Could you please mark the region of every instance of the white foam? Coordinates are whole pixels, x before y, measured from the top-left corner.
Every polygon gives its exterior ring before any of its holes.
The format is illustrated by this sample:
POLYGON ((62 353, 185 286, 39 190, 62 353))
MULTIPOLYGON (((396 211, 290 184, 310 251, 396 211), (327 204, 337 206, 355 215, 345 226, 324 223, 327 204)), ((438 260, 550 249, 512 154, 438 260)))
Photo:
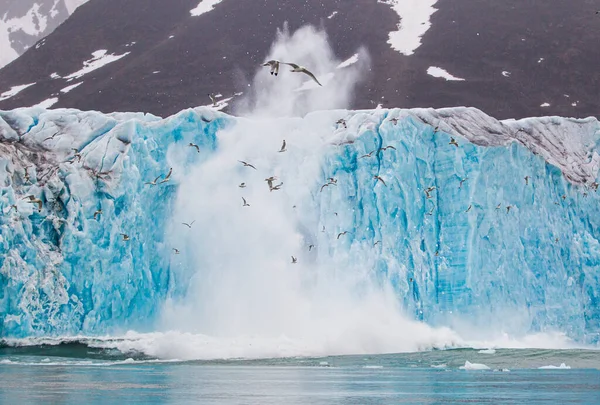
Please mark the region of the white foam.
POLYGON ((438 78, 443 78, 448 81, 465 81, 465 79, 456 77, 452 75, 445 70, 439 67, 432 66, 427 69, 427 73, 432 76, 438 78))
POLYGON ((564 363, 561 363, 560 366, 557 366, 551 365, 539 367, 538 369, 570 369, 572 368, 564 363))
POLYGON ((437 2, 437 0, 377 0, 381 3, 387 4, 397 13, 400 18, 397 31, 390 32, 388 42, 393 49, 405 55, 412 55, 421 44, 421 38, 431 26, 430 19, 431 15, 438 10, 433 7, 437 2))
POLYGON ((438 369, 443 369, 447 368, 447 365, 445 364, 434 364, 430 365, 431 368, 438 369))
POLYGON ((464 366, 461 366, 460 369, 467 370, 490 370, 490 366, 489 368, 487 365, 479 363, 472 363, 468 361, 466 361, 464 366))
POLYGON ((481 350, 477 353, 484 354, 495 354, 496 352, 496 350, 494 349, 483 349, 485 350, 481 350))
POLYGON ((382 369, 385 367, 378 365, 366 365, 361 368, 365 369, 382 369))
POLYGON ((339 69, 341 69, 349 66, 359 61, 359 55, 360 54, 356 53, 355 54, 343 62, 339 64, 336 68, 339 69))
POLYGON ((190 10, 190 14, 195 17, 204 14, 213 10, 217 4, 221 3, 224 0, 201 0, 199 4, 194 9, 190 10))

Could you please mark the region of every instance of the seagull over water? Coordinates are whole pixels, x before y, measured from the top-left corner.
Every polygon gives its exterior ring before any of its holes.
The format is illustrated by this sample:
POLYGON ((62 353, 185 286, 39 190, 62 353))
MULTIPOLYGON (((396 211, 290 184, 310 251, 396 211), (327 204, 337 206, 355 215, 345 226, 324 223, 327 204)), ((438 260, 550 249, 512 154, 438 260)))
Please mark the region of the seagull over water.
POLYGON ((33 204, 38 204, 38 212, 40 212, 42 208, 43 203, 38 197, 37 199, 34 195, 30 195, 24 198, 30 200, 26 202, 33 204))
POLYGON ((242 197, 243 203, 243 207, 247 207, 248 206, 249 208, 250 204, 248 204, 244 197, 242 197))
POLYGON ((293 63, 284 63, 294 68, 290 71, 293 72, 303 73, 305 74, 312 78, 319 86, 323 86, 322 85, 315 76, 315 75, 304 67, 301 66, 293 63))
POLYGON ((197 152, 200 153, 200 149, 198 145, 196 144, 194 144, 190 142, 188 145, 189 147, 193 147, 196 148, 197 152))
POLYGON ((296 264, 297 262, 297 258, 293 256, 291 256, 292 260, 292 264, 296 264))
POLYGON ((172 172, 173 169, 171 167, 167 175, 159 184, 165 183, 169 181, 171 176, 172 172))
POLYGON ((192 226, 195 222, 195 220, 193 221, 192 222, 188 224, 189 223, 181 223, 191 229, 192 226))
POLYGON ((129 241, 130 239, 129 235, 122 233, 119 234, 122 235, 123 239, 121 240, 125 241, 129 241))
POLYGON ((280 61, 276 60, 271 60, 266 62, 261 66, 269 66, 271 75, 273 75, 277 76, 279 71, 280 61))
POLYGON ((243 164, 245 168, 246 167, 249 167, 254 169, 257 170, 256 167, 244 161, 237 161, 243 164))
POLYGON ((347 234, 349 232, 345 231, 343 232, 342 232, 337 235, 337 236, 338 241, 340 237, 347 234))
POLYGON ((93 215, 94 220, 98 218, 97 217, 103 214, 102 209, 98 209, 98 210, 94 212, 94 217, 93 215))
POLYGON ((217 103, 215 98, 214 95, 209 93, 208 95, 212 103, 212 106, 215 107, 217 106, 217 103))

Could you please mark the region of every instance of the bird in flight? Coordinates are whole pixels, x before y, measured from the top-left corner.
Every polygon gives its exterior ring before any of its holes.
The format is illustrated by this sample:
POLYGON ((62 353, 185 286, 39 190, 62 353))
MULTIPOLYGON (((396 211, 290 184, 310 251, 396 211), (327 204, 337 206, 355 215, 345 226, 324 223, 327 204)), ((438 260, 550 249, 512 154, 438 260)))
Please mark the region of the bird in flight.
POLYGON ((387 149, 391 149, 395 150, 397 149, 393 146, 389 145, 388 146, 380 148, 379 151, 386 151, 387 149))
POLYGON ((279 71, 280 61, 276 60, 271 60, 266 62, 261 66, 269 66, 270 68, 270 74, 273 75, 277 76, 279 71))
POLYGON ((293 256, 291 256, 292 262, 292 264, 296 264, 297 262, 297 258, 293 256))
POLYGON ((337 235, 337 236, 338 241, 340 237, 347 234, 349 232, 345 231, 343 232, 342 232, 337 235))
POLYGON ((28 172, 29 167, 25 167, 24 170, 24 177, 25 181, 29 183, 30 181, 30 176, 28 172))
POLYGON ((334 184, 332 183, 325 183, 327 184, 323 184, 321 187, 320 192, 322 192, 324 188, 329 186, 330 184, 334 184))
POLYGON ((180 254, 180 251, 178 249, 174 248, 173 247, 174 254, 180 254))
POLYGON ((122 235, 123 239, 121 240, 125 241, 129 241, 130 239, 129 235, 122 233, 119 234, 122 235))
POLYGON ((328 183, 331 184, 337 184, 337 179, 336 179, 332 177, 328 178, 328 183))
POLYGON ((188 145, 190 147, 192 147, 196 148, 197 152, 200 153, 200 149, 198 145, 190 142, 188 145))
POLYGON ((256 170, 257 170, 256 167, 244 161, 237 161, 243 164, 245 168, 246 167, 250 167, 256 170))
POLYGON ((98 210, 94 212, 94 217, 93 215, 94 220, 99 216, 103 214, 102 209, 98 209, 98 210))
POLYGON ((151 185, 156 185, 158 180, 163 176, 161 175, 160 175, 151 182, 147 182, 144 184, 151 185))
POLYGON ((525 176, 524 179, 527 187, 528 184, 529 178, 529 177, 530 176, 525 176))
POLYGON ((242 188, 246 188, 246 184, 247 183, 243 182, 237 187, 242 188))
POLYGON ((308 245, 310 246, 308 248, 310 252, 314 246, 315 245, 310 244, 312 245, 308 245))
POLYGON ((360 157, 358 158, 360 159, 364 158, 371 157, 374 152, 375 154, 375 151, 371 151, 371 152, 367 154, 360 157))
POLYGON ((213 94, 209 93, 208 96, 210 99, 212 103, 212 106, 215 107, 217 106, 217 103, 215 98, 213 94))
POLYGON ((383 185, 387 187, 387 186, 384 180, 379 176, 375 175, 374 178, 375 179, 378 181, 380 181, 383 185))
POLYGON ((373 246, 374 247, 378 245, 379 244, 381 244, 381 241, 379 240, 375 242, 373 246))
POLYGON ((469 206, 465 212, 467 212, 467 213, 471 210, 472 206, 473 205, 469 205, 469 206))
POLYGON ((303 73, 305 74, 312 78, 319 86, 323 86, 321 84, 312 72, 311 72, 304 67, 301 66, 293 63, 284 63, 294 68, 290 71, 293 72, 303 73))
POLYGON ((284 139, 281 147, 281 149, 277 152, 281 153, 287 151, 286 146, 286 142, 284 139))
POLYGON ((391 118, 389 121, 395 125, 397 125, 398 121, 398 119, 396 118, 391 118))
POLYGON ((335 123, 338 125, 343 125, 347 130, 347 124, 345 120, 346 119, 340 119, 335 123))
POLYGON ((188 224, 189 223, 181 223, 191 229, 192 226, 195 222, 195 220, 193 221, 192 222, 188 224))
POLYGON ((38 212, 41 212, 42 207, 43 203, 38 197, 37 199, 34 195, 31 195, 27 196, 23 199, 27 199, 30 200, 26 202, 33 204, 38 204, 38 212))
POLYGON ((455 145, 453 146, 459 147, 459 145, 453 137, 451 137, 451 139, 449 143, 451 145, 455 145))
POLYGON ((424 191, 426 195, 427 200, 428 199, 432 198, 431 197, 430 193, 436 189, 436 187, 434 186, 432 186, 428 188, 424 191))
POLYGON ((513 207, 509 205, 509 206, 506 207, 507 211, 507 215, 509 213, 511 208, 513 207))
POLYGON ((461 189, 463 184, 468 178, 463 178, 465 179, 460 180, 459 189, 461 189))
POLYGON ((171 167, 167 175, 159 184, 165 183, 169 181, 171 176, 172 172, 173 169, 171 167))
POLYGON ((242 197, 243 203, 243 207, 250 206, 250 204, 248 204, 244 197, 242 197))
POLYGON ((283 182, 281 182, 281 183, 275 186, 270 187, 270 191, 276 191, 280 190, 282 185, 283 185, 283 182))

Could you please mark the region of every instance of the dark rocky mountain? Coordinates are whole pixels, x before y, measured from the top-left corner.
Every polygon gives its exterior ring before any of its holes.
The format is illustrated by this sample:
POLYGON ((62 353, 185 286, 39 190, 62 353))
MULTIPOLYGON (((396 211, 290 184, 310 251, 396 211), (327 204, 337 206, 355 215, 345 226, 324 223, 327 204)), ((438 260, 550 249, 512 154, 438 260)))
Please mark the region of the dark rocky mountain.
POLYGON ((250 78, 265 58, 278 29, 287 21, 292 31, 308 23, 325 29, 336 54, 341 61, 351 57, 359 46, 367 47, 372 59, 372 73, 359 87, 353 103, 353 108, 373 108, 380 103, 385 107, 439 107, 463 105, 477 107, 498 118, 550 115, 581 117, 599 114, 600 88, 600 14, 600 0, 531 0, 424 0, 415 8, 403 0, 168 0, 90 0, 44 40, 41 46, 33 47, 13 63, 0 70, 0 93, 18 86, 35 83, 12 96, 16 91, 0 95, 0 109, 7 109, 38 104, 105 111, 143 111, 165 116, 191 106, 208 104, 207 93, 218 92, 228 97, 243 89, 245 78, 250 78), (388 41, 391 32, 398 31, 400 23, 400 33, 394 49, 388 41), (192 15, 191 10, 211 6, 215 8, 198 16, 192 15), (419 31, 423 33, 420 47, 412 44, 419 31))
POLYGON ((12 61, 51 32, 71 15, 74 10, 88 0, 0 0, 0 68, 12 61))

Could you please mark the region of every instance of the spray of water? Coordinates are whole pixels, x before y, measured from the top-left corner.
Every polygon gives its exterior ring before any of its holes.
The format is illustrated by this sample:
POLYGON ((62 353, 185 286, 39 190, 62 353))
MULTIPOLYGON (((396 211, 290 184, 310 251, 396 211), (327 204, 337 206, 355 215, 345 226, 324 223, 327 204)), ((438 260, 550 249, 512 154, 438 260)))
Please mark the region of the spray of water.
MULTIPOLYGON (((322 233, 323 211, 318 190, 324 176, 322 163, 331 141, 333 124, 341 115, 337 111, 323 112, 304 119, 298 117, 315 110, 347 107, 356 82, 368 72, 369 58, 365 50, 358 50, 358 62, 341 68, 328 44, 326 34, 308 26, 292 34, 285 29, 279 33, 268 58, 294 62, 309 67, 325 85, 320 88, 307 76, 282 69, 278 77, 270 75, 267 68, 259 69, 251 87, 252 91, 235 109, 242 116, 234 127, 218 134, 219 149, 207 160, 189 170, 180 184, 169 242, 180 247, 182 254, 177 257, 181 267, 192 273, 180 273, 173 283, 188 283, 183 298, 169 300, 163 312, 162 327, 166 332, 133 339, 149 354, 165 358, 193 359, 375 353, 412 351, 435 347, 448 347, 465 344, 453 331, 443 328, 436 329, 410 319, 404 315, 392 290, 373 275, 374 254, 371 249, 347 246, 330 231, 322 233), (281 190, 270 191, 265 179, 275 175, 274 185, 283 183, 281 190), (181 233, 181 223, 192 218, 196 221, 192 228, 181 233), (278 152, 285 138, 288 151, 278 152), (242 166, 239 160, 251 163, 256 169, 242 166), (243 206, 243 197, 250 206, 243 206)), ((176 157, 171 155, 172 165, 178 164, 176 157)))

